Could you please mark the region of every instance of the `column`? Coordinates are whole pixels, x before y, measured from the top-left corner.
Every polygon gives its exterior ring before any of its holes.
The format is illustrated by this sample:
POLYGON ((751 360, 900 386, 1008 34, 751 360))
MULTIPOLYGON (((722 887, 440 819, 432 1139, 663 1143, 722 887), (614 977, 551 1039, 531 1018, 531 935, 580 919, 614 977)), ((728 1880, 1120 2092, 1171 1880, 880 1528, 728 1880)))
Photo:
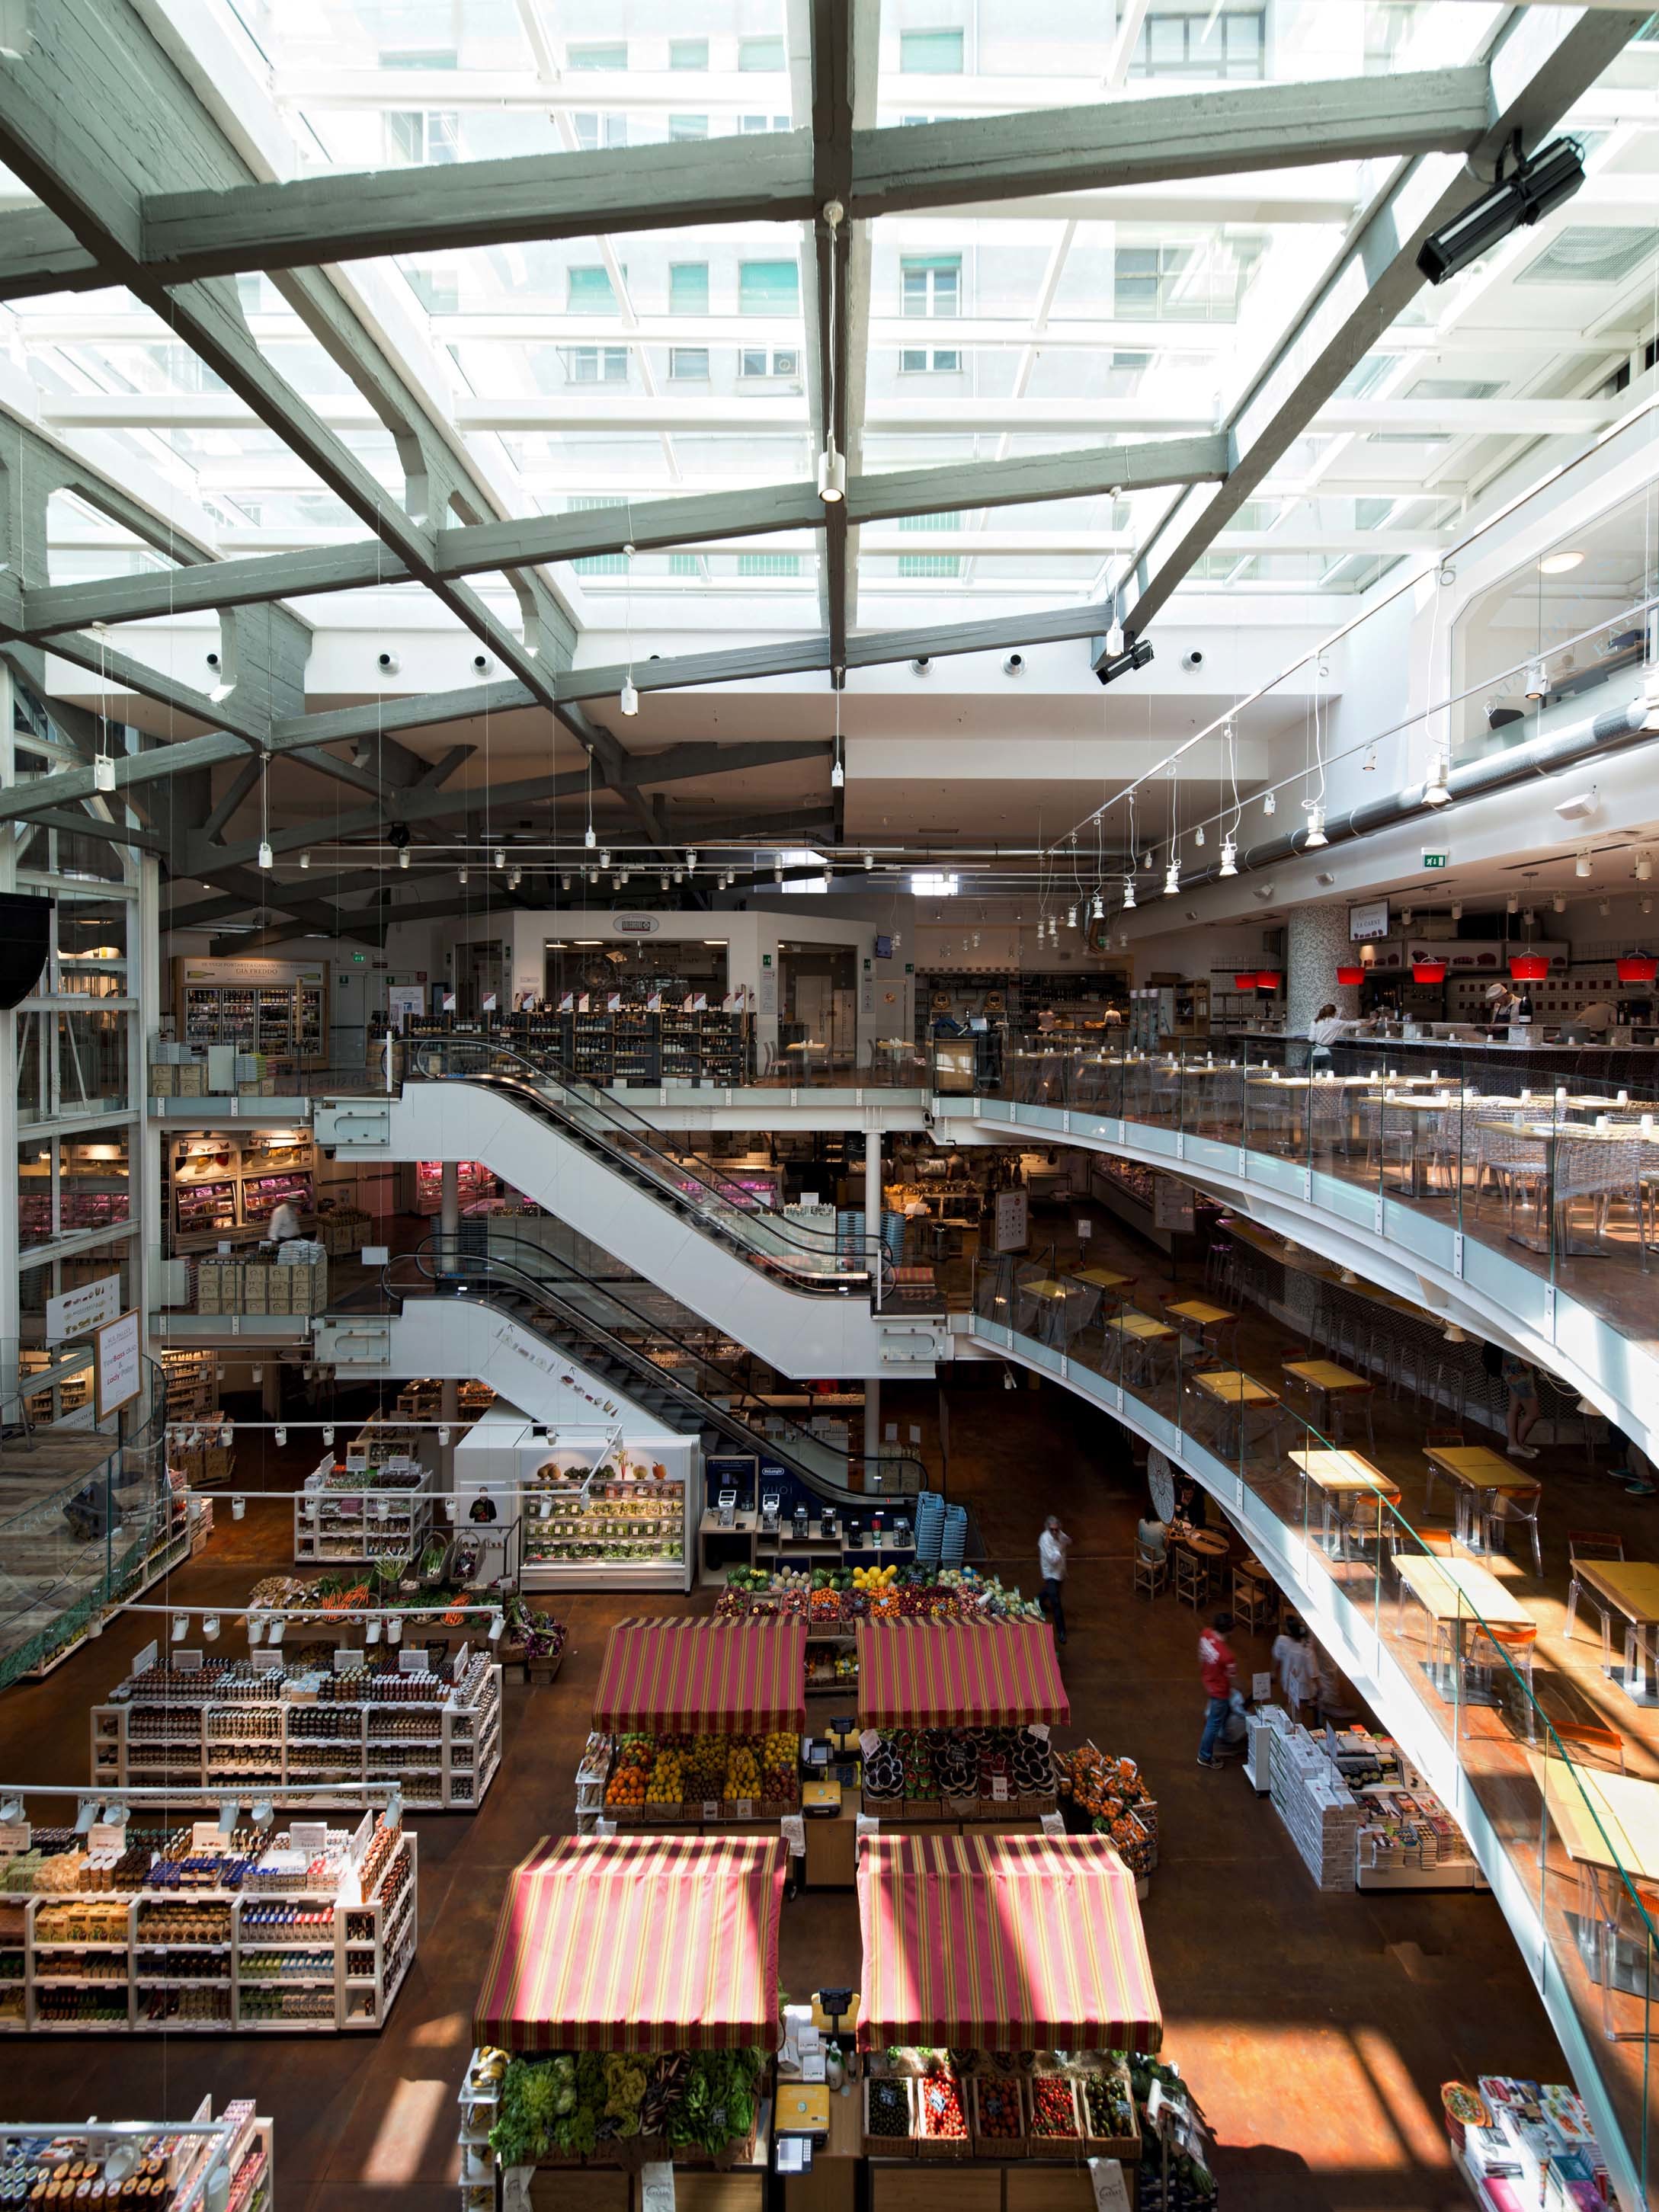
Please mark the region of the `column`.
POLYGON ((440 1253, 441 1268, 446 1271, 453 1270, 459 1257, 459 1163, 447 1160, 441 1164, 440 1253))
POLYGON ((874 1491, 879 1488, 878 1460, 881 1445, 881 1384, 878 1375, 865 1378, 864 1437, 866 1490, 874 1491))
POLYGON ((865 1139, 865 1188, 864 1198, 866 1250, 872 1273, 872 1301, 878 1307, 880 1304, 883 1212, 883 1145, 879 1128, 866 1128, 865 1139))
POLYGON ((1340 987, 1336 981, 1336 968, 1355 957, 1349 938, 1346 903, 1296 908, 1289 916, 1286 935, 1286 1034, 1304 1036, 1323 1005, 1334 1002, 1342 1015, 1355 1016, 1358 1010, 1358 987, 1340 987))

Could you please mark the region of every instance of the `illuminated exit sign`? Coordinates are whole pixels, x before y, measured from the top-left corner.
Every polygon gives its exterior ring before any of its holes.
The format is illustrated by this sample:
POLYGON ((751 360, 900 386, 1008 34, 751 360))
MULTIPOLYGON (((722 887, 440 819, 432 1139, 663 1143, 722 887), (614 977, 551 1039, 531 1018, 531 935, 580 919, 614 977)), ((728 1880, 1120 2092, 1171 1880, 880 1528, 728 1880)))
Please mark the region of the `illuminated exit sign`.
POLYGON ((1425 870, 1442 870, 1449 866, 1449 851, 1423 848, 1421 854, 1421 865, 1425 870))

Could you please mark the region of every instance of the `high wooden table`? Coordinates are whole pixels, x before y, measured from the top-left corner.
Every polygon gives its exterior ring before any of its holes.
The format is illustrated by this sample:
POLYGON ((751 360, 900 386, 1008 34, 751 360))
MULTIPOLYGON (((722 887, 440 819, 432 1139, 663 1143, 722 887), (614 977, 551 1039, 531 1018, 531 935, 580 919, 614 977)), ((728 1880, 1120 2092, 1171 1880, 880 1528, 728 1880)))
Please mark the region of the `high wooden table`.
POLYGON ((1457 1685, 1454 1678, 1462 1665, 1466 1632, 1485 1626, 1518 1626, 1532 1625, 1533 1617, 1511 1591, 1474 1557, 1396 1553, 1394 1562, 1400 1585, 1401 1614, 1407 1594, 1423 1607, 1426 1616, 1429 1651, 1427 1670, 1440 1694, 1450 1703, 1457 1685), (1449 1666, 1437 1660, 1435 1653, 1443 1638, 1453 1656, 1449 1666))
MULTIPOLYGON (((1602 1988, 1604 2031, 1609 2040, 1647 2040, 1647 2005, 1642 2004, 1642 2026, 1620 2030, 1613 2020, 1609 1996, 1619 1982, 1620 1952, 1634 1950, 1634 1987, 1626 1989, 1639 2000, 1651 1974, 1651 1939, 1629 1903, 1625 1878, 1644 1887, 1659 1882, 1659 1784, 1577 1765, 1550 1756, 1533 1756, 1529 1761, 1544 1800, 1539 1855, 1542 1865, 1551 1820, 1580 1876, 1579 1948, 1588 1970, 1602 1988), (1621 1917, 1627 1926, 1636 1921, 1634 1945, 1619 1942, 1621 1917)), ((1659 1911, 1650 1893, 1644 1902, 1650 1923, 1659 1911)))
POLYGON ((1236 1330, 1238 1316, 1235 1311, 1200 1297, 1193 1297, 1167 1304, 1165 1314, 1187 1324, 1206 1345, 1218 1348, 1219 1339, 1230 1328, 1236 1330))
POLYGON ((1283 1402, 1271 1389, 1239 1370, 1225 1369, 1200 1369, 1192 1373, 1191 1381, 1200 1393, 1224 1408, 1229 1419, 1223 1431, 1224 1457, 1231 1455, 1240 1438, 1244 1413, 1251 1408, 1279 1407, 1283 1402))
POLYGON ((1370 1378, 1358 1374, 1329 1359, 1285 1361, 1281 1368, 1285 1375, 1303 1386, 1311 1399, 1318 1399, 1323 1408, 1320 1425, 1328 1429, 1333 1402, 1350 1396, 1364 1399, 1369 1440, 1375 1448, 1370 1403, 1376 1387, 1370 1378))
POLYGON ((1602 1672, 1613 1680, 1620 1676, 1611 1658, 1611 1617, 1616 1612, 1625 1621, 1622 1686, 1636 1704, 1659 1705, 1659 1565, 1643 1561, 1577 1559, 1573 1563, 1564 1633, 1566 1641, 1571 1639, 1580 1599, 1586 1596, 1596 1606, 1601 1621, 1602 1672))
POLYGON ((1424 1447, 1424 1455, 1432 1468, 1448 1475, 1455 1485, 1458 1538, 1474 1549, 1490 1548, 1485 1542, 1494 1498, 1541 1492, 1541 1480, 1487 1445, 1450 1447, 1424 1447))
POLYGON ((1176 1340, 1180 1332, 1168 1322, 1133 1311, 1121 1313, 1103 1322, 1103 1329, 1113 1333, 1119 1339, 1126 1371, 1134 1358, 1137 1375, 1156 1372, 1157 1348, 1176 1340))
POLYGON ((1288 1456, 1304 1478, 1304 1495, 1316 1489, 1321 1495, 1322 1511, 1322 1545, 1329 1553, 1334 1532, 1337 1551, 1345 1555, 1349 1513, 1344 1510, 1366 1496, 1396 1504, 1401 1494, 1398 1486, 1360 1455, 1342 1449, 1291 1449, 1288 1456))

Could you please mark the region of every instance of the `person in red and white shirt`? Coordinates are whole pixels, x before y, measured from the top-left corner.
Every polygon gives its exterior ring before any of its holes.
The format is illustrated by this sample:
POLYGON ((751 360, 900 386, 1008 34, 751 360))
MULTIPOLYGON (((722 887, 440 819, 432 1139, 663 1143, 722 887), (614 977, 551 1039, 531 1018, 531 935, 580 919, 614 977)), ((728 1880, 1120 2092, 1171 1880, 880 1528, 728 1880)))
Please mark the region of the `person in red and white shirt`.
POLYGON ((1237 1660, 1226 1639, 1235 1626, 1231 1614, 1224 1610, 1214 1616, 1212 1623, 1200 1634, 1199 1650, 1201 1681, 1207 1700, 1206 1717, 1197 1760, 1201 1766, 1213 1767, 1219 1764, 1212 1755, 1231 1711, 1237 1672, 1237 1660))

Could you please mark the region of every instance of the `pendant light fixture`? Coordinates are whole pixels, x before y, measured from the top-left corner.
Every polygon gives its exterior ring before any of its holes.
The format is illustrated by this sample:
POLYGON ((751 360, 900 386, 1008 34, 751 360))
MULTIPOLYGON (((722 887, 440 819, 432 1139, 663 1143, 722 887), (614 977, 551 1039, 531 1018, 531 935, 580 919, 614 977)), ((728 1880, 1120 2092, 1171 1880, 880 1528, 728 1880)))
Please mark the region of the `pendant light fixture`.
POLYGON ((1324 811, 1322 806, 1315 805, 1308 808, 1308 823, 1305 845, 1308 849, 1323 848, 1328 842, 1324 827, 1324 811))
POLYGON ((1107 629, 1105 640, 1105 649, 1108 659, 1115 659, 1122 656, 1125 649, 1125 635, 1122 624, 1115 618, 1107 629))
POLYGON ((835 726, 834 746, 830 781, 832 789, 839 790, 844 787, 845 779, 843 763, 841 719, 841 700, 845 672, 844 669, 830 672, 835 699, 835 726))
POLYGON ((1218 873, 1222 878, 1231 878, 1237 877, 1237 845, 1231 836, 1223 841, 1218 873))
POLYGON ((301 853, 299 864, 301 871, 308 871, 311 864, 309 850, 301 853))
POLYGON ((1266 793, 1263 799, 1263 810, 1264 815, 1271 817, 1276 812, 1276 795, 1270 788, 1266 793))
POLYGON ((1437 750, 1431 754, 1422 795, 1424 804, 1437 808, 1449 804, 1451 797, 1446 779, 1447 769, 1444 754, 1437 750))
MULTIPOLYGON (((626 563, 625 583, 625 628, 627 646, 628 666, 619 698, 620 711, 624 717, 635 717, 639 711, 639 696, 633 676, 634 653, 631 618, 631 578, 635 546, 630 541, 623 548, 626 563)), ((629 523, 631 530, 631 506, 629 523)))
POLYGON ((1164 896, 1178 895, 1180 889, 1180 872, 1178 860, 1172 858, 1166 870, 1164 888, 1164 896))
POLYGON ((825 204, 821 213, 830 236, 828 259, 828 327, 825 422, 825 444, 818 457, 817 486, 820 501, 827 506, 842 505, 846 500, 847 474, 845 457, 837 450, 835 428, 838 396, 835 379, 837 339, 839 251, 839 229, 845 211, 841 202, 832 199, 825 204))
POLYGON ((1137 903, 1134 881, 1133 877, 1126 876, 1124 880, 1122 906, 1125 911, 1134 910, 1137 903))

